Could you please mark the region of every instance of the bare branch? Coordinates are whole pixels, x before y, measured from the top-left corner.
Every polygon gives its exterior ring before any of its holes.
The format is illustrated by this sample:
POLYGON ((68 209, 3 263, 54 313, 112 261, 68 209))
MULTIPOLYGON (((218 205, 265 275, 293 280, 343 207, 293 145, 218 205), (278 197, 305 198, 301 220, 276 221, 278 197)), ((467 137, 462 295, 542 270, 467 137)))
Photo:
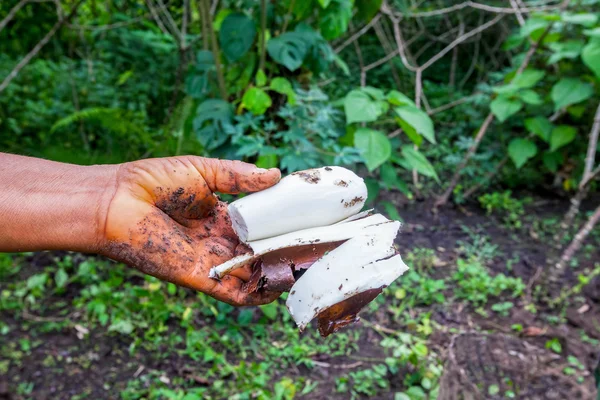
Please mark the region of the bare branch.
POLYGON ((181 32, 168 9, 162 0, 157 0, 159 5, 163 12, 169 25, 170 25, 172 31, 178 42, 180 42, 181 38, 181 32))
POLYGON ((165 35, 170 36, 171 36, 170 32, 167 30, 162 21, 155 8, 154 8, 152 0, 146 0, 146 3, 155 21, 159 27, 159 28, 165 35))
POLYGON ((78 8, 82 4, 83 0, 79 0, 73 7, 69 15, 64 18, 58 20, 50 30, 22 60, 18 63, 0 85, 0 93, 6 89, 9 84, 19 73, 39 52, 50 40, 59 29, 76 14, 78 8))
MULTIPOLYGON (((471 1, 467 1, 448 7, 439 9, 432 11, 408 13, 406 14, 396 13, 401 17, 409 18, 428 17, 437 16, 462 10, 466 8, 471 8, 493 13, 506 14, 513 14, 517 13, 516 9, 491 6, 471 1)), ((519 13, 530 13, 542 11, 552 10, 560 8, 559 4, 558 5, 547 6, 524 8, 518 10, 519 13)))
POLYGON ((0 21, 0 31, 2 31, 5 26, 10 22, 15 15, 24 5, 28 3, 29 0, 22 0, 13 7, 2 21, 0 21))
POLYGON ((355 41, 361 36, 365 34, 368 30, 378 22, 382 15, 378 13, 371 21, 355 33, 339 46, 334 49, 334 51, 336 54, 342 51, 346 47, 350 44, 355 41))
POLYGON ((586 182, 589 178, 595 163, 595 156, 597 149, 598 137, 600 133, 600 104, 599 104, 596 111, 592 128, 590 132, 590 135, 585 163, 585 167, 582 180, 582 183, 586 182))
POLYGON ((428 112, 429 115, 433 115, 447 110, 457 106, 465 103, 472 99, 471 98, 480 93, 474 93, 474 94, 459 99, 433 109, 428 112))
POLYGON ((434 56, 428 61, 419 68, 426 69, 445 55, 451 50, 455 47, 469 38, 476 35, 481 32, 489 28, 494 25, 502 19, 504 15, 498 15, 493 19, 475 29, 472 30, 461 36, 456 39, 440 52, 434 56))
POLYGON ((515 11, 515 15, 518 22, 520 26, 523 26, 525 24, 525 20, 524 19, 521 11, 519 5, 516 0, 510 0, 511 5, 512 7, 515 11))
POLYGON ((559 275, 563 271, 565 267, 571 260, 574 255, 581 247, 584 241, 597 223, 600 219, 600 206, 598 206, 590 217, 585 224, 576 235, 573 240, 567 248, 563 253, 559 261, 556 265, 557 270, 553 275, 559 275))

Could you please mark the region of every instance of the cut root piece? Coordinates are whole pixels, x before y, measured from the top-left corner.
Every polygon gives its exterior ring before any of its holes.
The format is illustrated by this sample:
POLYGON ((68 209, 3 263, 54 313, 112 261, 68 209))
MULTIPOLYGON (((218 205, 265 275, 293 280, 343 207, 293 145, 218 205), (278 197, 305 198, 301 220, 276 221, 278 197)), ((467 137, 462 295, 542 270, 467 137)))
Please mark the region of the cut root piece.
POLYGON ((224 263, 212 268, 209 276, 213 278, 219 279, 236 269, 254 262, 267 253, 282 249, 321 243, 327 243, 347 240, 353 237, 371 234, 387 224, 395 224, 395 231, 392 235, 392 240, 394 239, 400 223, 396 221, 391 221, 380 214, 376 214, 342 224, 338 224, 316 228, 312 228, 290 233, 275 237, 256 241, 247 242, 247 244, 252 250, 253 254, 247 254, 238 256, 231 259, 224 263))
POLYGON ((233 227, 243 245, 236 249, 237 256, 211 269, 210 277, 218 279, 247 264, 253 268, 250 278, 241 289, 249 293, 261 291, 290 292, 285 305, 301 331, 316 317, 321 335, 326 336, 349 324, 357 321, 360 310, 374 299, 388 286, 408 269, 393 245, 401 223, 389 220, 381 214, 372 214, 372 210, 360 212, 368 193, 363 180, 350 171, 339 167, 325 167, 295 173, 283 179, 276 185, 264 191, 253 194, 231 203, 228 208, 233 227))
MULTIPOLYGON (((393 243, 396 234, 385 230, 398 229, 399 223, 383 225, 388 229, 381 229, 376 233, 354 238, 349 240, 314 263, 296 283, 291 290, 286 303, 290 312, 300 329, 304 329, 313 318, 333 306, 351 298, 356 295, 375 289, 380 289, 389 285, 408 269, 399 255, 395 255, 393 243)), ((346 313, 335 312, 337 320, 331 322, 333 328, 325 330, 324 334, 344 325, 343 320, 352 319, 356 316, 356 302, 345 305, 349 307, 346 313)), ((369 296, 364 295, 365 302, 358 309, 370 301, 369 296)), ((323 320, 327 317, 325 312, 323 320)))
POLYGON ((234 229, 242 242, 264 239, 296 231, 334 224, 358 213, 363 206, 367 197, 367 189, 364 180, 348 169, 333 166, 296 172, 283 178, 278 184, 263 191, 252 194, 235 201, 229 205, 229 211, 234 229))

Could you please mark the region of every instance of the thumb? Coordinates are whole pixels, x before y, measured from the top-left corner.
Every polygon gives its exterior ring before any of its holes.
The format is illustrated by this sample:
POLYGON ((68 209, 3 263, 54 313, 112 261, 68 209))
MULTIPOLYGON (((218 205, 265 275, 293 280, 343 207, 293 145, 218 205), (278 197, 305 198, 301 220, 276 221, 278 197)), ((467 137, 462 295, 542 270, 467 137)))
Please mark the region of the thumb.
POLYGON ((279 169, 275 168, 267 169, 259 168, 253 164, 237 161, 232 161, 190 156, 189 160, 203 177, 211 190, 217 192, 231 194, 255 192, 263 190, 268 188, 279 182, 281 175, 279 169))

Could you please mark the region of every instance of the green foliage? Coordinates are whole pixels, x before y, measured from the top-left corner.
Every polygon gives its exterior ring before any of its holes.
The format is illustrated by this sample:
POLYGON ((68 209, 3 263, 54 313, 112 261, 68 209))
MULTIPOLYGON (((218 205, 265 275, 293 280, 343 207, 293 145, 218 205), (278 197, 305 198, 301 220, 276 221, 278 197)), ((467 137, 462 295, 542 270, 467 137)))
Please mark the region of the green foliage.
POLYGON ((491 276, 484 266, 479 262, 475 260, 466 261, 460 258, 457 262, 457 272, 452 276, 457 286, 454 293, 457 298, 466 300, 478 306, 485 305, 491 296, 497 296, 506 291, 513 297, 519 296, 525 288, 525 285, 520 278, 516 278, 508 277, 502 274, 491 276))
POLYGON ((509 227, 519 229, 522 225, 522 220, 525 213, 524 204, 528 201, 525 199, 523 200, 515 199, 512 195, 511 191, 506 191, 501 193, 499 192, 488 193, 479 197, 479 201, 481 205, 486 211, 488 215, 497 213, 503 217, 504 223, 509 227))
POLYGON ((388 160, 391 155, 391 145, 387 137, 382 132, 371 129, 363 128, 358 128, 354 134, 354 144, 357 149, 361 151, 369 172, 374 170, 388 160))
POLYGON ((254 21, 242 13, 231 13, 222 21, 219 31, 219 38, 220 46, 227 59, 231 62, 239 60, 250 50, 256 36, 256 29, 254 21))

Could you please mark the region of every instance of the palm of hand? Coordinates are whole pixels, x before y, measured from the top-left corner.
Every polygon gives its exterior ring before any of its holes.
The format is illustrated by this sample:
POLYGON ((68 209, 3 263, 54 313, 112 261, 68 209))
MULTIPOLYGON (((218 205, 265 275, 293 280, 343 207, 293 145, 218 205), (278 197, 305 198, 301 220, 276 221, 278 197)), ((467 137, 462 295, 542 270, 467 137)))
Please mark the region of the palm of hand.
POLYGON ((249 164, 192 157, 175 157, 171 158, 143 160, 123 165, 118 172, 116 192, 109 206, 104 227, 105 242, 102 253, 112 258, 129 264, 143 272, 174 283, 204 292, 220 300, 237 305, 261 304, 277 298, 277 293, 247 295, 240 287, 250 277, 249 267, 243 268, 219 281, 208 278, 209 269, 237 255, 243 247, 232 228, 224 203, 219 202, 213 191, 228 193, 250 192, 264 189, 279 181, 279 171, 257 169, 249 164))

